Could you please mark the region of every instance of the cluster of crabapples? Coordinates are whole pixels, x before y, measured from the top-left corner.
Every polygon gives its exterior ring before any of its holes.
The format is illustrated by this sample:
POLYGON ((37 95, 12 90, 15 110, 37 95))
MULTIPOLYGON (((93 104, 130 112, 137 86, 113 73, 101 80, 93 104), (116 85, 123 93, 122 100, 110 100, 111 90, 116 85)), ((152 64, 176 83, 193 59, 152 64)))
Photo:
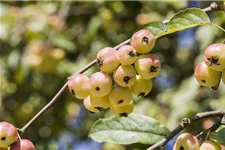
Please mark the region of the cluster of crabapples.
POLYGON ((18 136, 18 129, 16 127, 9 123, 5 122, 0 122, 0 150, 35 150, 35 148, 32 142, 26 139, 20 139, 18 136))
POLYGON ((183 134, 179 135, 173 148, 173 150, 222 150, 222 149, 220 144, 213 140, 208 140, 200 144, 200 143, 196 137, 189 133, 181 133, 183 134))
POLYGON ((220 83, 221 77, 223 82, 225 85, 225 44, 221 43, 215 43, 217 44, 212 44, 205 49, 204 57, 204 61, 201 62, 196 66, 195 71, 195 76, 200 85, 209 87, 212 89, 216 90, 218 87, 220 83))
POLYGON ((122 46, 117 50, 113 48, 109 47, 104 48, 97 53, 97 59, 96 63, 98 67, 101 71, 97 72, 93 74, 89 78, 83 74, 77 74, 69 78, 68 83, 69 89, 74 96, 79 99, 83 99, 83 103, 85 108, 90 112, 95 113, 100 112, 101 110, 110 108, 111 112, 115 115, 120 116, 126 116, 133 111, 133 105, 132 94, 139 96, 146 96, 152 89, 152 78, 156 77, 160 73, 161 69, 161 64, 159 58, 155 55, 149 53, 153 48, 155 44, 155 39, 151 33, 151 32, 145 29, 143 29, 136 32, 131 38, 130 45, 126 45, 122 46))

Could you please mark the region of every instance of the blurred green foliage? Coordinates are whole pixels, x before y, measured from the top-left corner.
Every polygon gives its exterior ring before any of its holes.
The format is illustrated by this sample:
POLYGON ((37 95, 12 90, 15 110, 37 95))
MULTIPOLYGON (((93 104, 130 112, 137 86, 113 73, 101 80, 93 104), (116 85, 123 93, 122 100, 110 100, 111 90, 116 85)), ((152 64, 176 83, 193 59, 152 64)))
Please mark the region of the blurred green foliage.
MULTIPOLYGON (((0 121, 4 120, 13 123, 16 127, 21 127, 27 123, 38 111, 46 105, 61 87, 66 82, 67 78, 93 60, 100 49, 107 46, 114 46, 131 37, 131 35, 145 24, 154 21, 161 21, 165 19, 169 19, 176 12, 187 7, 189 3, 188 1, 159 1, 161 2, 135 1, 130 2, 122 1, 116 1, 106 2, 102 1, 76 2, 40 2, 36 1, 30 2, 18 2, 10 1, 0 3, 0 46, 0 121)), ((193 71, 196 64, 203 60, 203 53, 205 48, 212 43, 224 41, 224 33, 212 26, 202 26, 194 29, 193 35, 185 40, 195 40, 195 43, 185 47, 182 46, 181 36, 180 32, 159 38, 156 43, 153 53, 157 54, 162 59, 162 71, 160 76, 153 80, 154 84, 153 90, 147 97, 134 97, 135 103, 135 112, 141 113, 155 118, 172 130, 184 117, 189 117, 194 115, 198 112, 220 109, 225 109, 225 85, 221 83, 218 91, 211 91, 207 88, 199 86, 193 75, 193 71)), ((62 131, 68 131, 79 136, 80 139, 86 139, 90 128, 94 121, 101 117, 108 117, 112 115, 108 112, 103 112, 99 114, 89 114, 86 112, 82 112, 82 101, 76 99, 67 91, 60 98, 53 108, 49 110, 31 126, 27 132, 23 134, 23 138, 27 138, 34 142, 37 149, 57 149, 57 141, 62 131), (77 128, 72 127, 69 123, 77 118, 81 112, 85 113, 85 117, 77 128)), ((107 150, 137 150, 147 148, 143 145, 135 145, 125 146, 106 143, 102 149, 107 150)), ((216 120, 207 120, 194 125, 187 129, 191 133, 195 134, 210 126, 216 120)), ((225 16, 224 12, 215 12, 209 14, 212 22, 223 27, 225 26, 225 16)), ((197 2, 202 8, 208 6, 211 2, 197 2)), ((96 66, 85 73, 89 75, 98 70, 96 66)))

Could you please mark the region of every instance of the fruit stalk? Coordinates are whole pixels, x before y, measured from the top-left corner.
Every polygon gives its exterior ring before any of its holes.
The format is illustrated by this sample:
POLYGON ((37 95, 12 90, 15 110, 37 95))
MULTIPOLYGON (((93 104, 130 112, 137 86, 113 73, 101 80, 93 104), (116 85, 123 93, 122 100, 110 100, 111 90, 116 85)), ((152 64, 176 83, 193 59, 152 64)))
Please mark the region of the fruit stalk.
MULTIPOLYGON (((27 124, 20 129, 18 129, 20 133, 22 133, 26 131, 32 124, 34 122, 44 113, 50 108, 53 106, 53 105, 59 98, 67 88, 68 84, 67 81, 63 86, 56 94, 49 103, 36 114, 27 124)), ((209 7, 202 9, 204 12, 208 12, 217 11, 223 10, 223 8, 219 7, 214 1, 209 7)), ((82 69, 76 73, 75 74, 75 75, 78 74, 84 73, 86 71, 96 64, 97 60, 96 58, 95 60, 94 60, 82 69)), ((117 49, 124 45, 129 44, 130 40, 130 39, 127 40, 118 45, 113 48, 116 49, 117 49)), ((163 23, 167 24, 169 21, 170 20, 166 20, 162 21, 163 23)))
POLYGON ((218 110, 216 111, 212 111, 199 113, 195 116, 191 118, 184 118, 181 124, 178 126, 162 139, 162 140, 148 148, 147 150, 153 150, 160 147, 165 145, 168 142, 175 136, 180 132, 190 125, 191 124, 192 124, 200 120, 213 117, 219 117, 222 121, 222 119, 225 114, 225 110, 218 110))

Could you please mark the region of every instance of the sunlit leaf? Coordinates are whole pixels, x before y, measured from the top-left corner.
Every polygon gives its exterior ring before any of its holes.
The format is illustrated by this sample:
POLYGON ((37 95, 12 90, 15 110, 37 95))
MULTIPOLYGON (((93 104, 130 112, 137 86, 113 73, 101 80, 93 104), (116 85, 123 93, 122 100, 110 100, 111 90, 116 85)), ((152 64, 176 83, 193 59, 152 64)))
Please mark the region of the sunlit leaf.
POLYGON ((179 31, 197 26, 208 24, 210 24, 210 20, 208 16, 205 12, 198 8, 188 8, 188 9, 180 11, 171 18, 167 25, 164 24, 159 22, 152 22, 145 26, 145 28, 152 32, 152 33, 155 37, 156 38, 169 34, 179 31))
POLYGON ((132 113, 127 117, 113 117, 105 119, 100 119, 97 121, 95 123, 92 127, 90 131, 89 136, 93 139, 99 142, 107 142, 121 144, 129 144, 136 143, 149 144, 153 144, 161 140, 169 131, 166 127, 153 118, 139 114, 132 113))

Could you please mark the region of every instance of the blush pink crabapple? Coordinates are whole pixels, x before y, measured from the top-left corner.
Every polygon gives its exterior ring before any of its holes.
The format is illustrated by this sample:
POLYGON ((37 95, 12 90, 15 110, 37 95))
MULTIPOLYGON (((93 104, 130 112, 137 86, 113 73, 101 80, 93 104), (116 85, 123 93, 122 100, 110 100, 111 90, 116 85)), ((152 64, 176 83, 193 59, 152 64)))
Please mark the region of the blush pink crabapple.
POLYGON ((199 150, 200 145, 198 139, 196 137, 189 133, 181 133, 183 134, 179 135, 173 148, 173 150, 199 150))
POLYGON ((113 48, 109 47, 105 47, 107 48, 104 48, 97 53, 97 65, 101 71, 105 72, 106 73, 110 73, 114 71, 119 65, 119 62, 117 58, 117 51, 113 48))
POLYGON ((110 109, 112 113, 113 114, 117 116, 123 117, 121 116, 126 117, 128 116, 128 114, 132 113, 134 105, 133 101, 132 99, 129 103, 129 104, 121 106, 116 106, 111 104, 110 107, 110 109))
POLYGON ((212 44, 207 47, 204 54, 204 60, 207 65, 214 70, 219 71, 223 71, 221 70, 225 69, 225 44, 221 43, 214 43, 216 44, 212 44))
POLYGON ((68 85, 69 89, 74 96, 79 99, 83 99, 89 95, 89 86, 88 81, 89 83, 89 78, 83 74, 78 74, 76 75, 75 75, 69 78, 68 83, 68 85))
POLYGON ((118 61, 119 61, 121 65, 130 65, 134 63, 136 59, 137 56, 136 51, 132 46, 128 45, 123 45, 125 46, 121 46, 118 51, 117 54, 118 61))
POLYGON ((138 74, 144 79, 151 79, 159 75, 159 74, 161 70, 161 65, 159 57, 155 55, 151 54, 142 54, 144 55, 140 55, 137 59, 135 63, 135 68, 138 74))
POLYGON ((18 138, 18 131, 16 127, 11 124, 7 122, 0 122, 0 148, 6 148, 8 147, 15 142, 18 138))
POLYGON ((128 87, 134 84, 136 79, 136 72, 134 67, 130 65, 121 65, 114 71, 113 76, 113 78, 117 84, 123 87, 128 87))
POLYGON ((106 109, 110 107, 110 103, 108 97, 108 95, 103 97, 97 97, 90 95, 90 101, 93 106, 101 111, 102 109, 106 109))
POLYGON ((90 99, 90 95, 84 99, 83 102, 84 107, 91 113, 97 113, 101 111, 99 109, 94 107, 91 102, 90 99))
POLYGON ((89 91, 92 96, 98 97, 102 97, 107 95, 111 92, 112 88, 112 79, 108 74, 101 72, 97 72, 93 74, 92 74, 90 78, 89 79, 89 91))
POLYGON ((212 69, 206 65, 204 61, 201 62, 196 66, 194 74, 196 78, 200 85, 208 87, 211 87, 213 89, 217 88, 218 85, 220 81, 221 75, 221 73, 212 69))
POLYGON ((129 104, 132 98, 132 93, 130 89, 126 87, 122 87, 118 85, 114 85, 112 89, 112 90, 108 96, 110 103, 115 106, 120 106, 129 104))
POLYGON ((145 80, 147 79, 143 79, 140 75, 136 75, 136 80, 135 82, 130 88, 133 94, 137 96, 146 96, 152 89, 152 83, 151 79, 145 80))
POLYGON ((131 39, 130 43, 132 47, 137 51, 135 52, 142 54, 150 52, 153 48, 155 44, 155 39, 151 32, 149 30, 145 29, 142 29, 138 31, 131 37, 131 39))
POLYGON ((10 148, 10 150, 35 150, 35 148, 32 142, 26 139, 20 139, 18 140, 13 144, 12 145, 10 148))

